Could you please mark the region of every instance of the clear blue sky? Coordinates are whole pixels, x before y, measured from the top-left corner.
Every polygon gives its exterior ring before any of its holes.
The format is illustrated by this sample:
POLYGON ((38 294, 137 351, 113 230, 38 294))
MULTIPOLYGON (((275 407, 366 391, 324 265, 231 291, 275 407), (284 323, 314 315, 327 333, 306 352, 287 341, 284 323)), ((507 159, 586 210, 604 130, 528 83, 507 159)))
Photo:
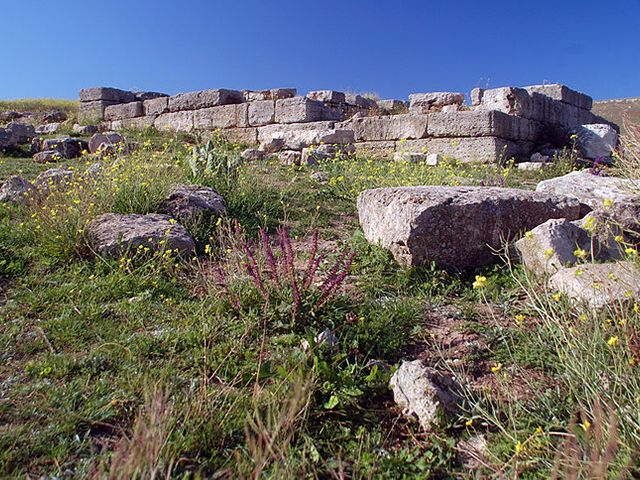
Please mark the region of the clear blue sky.
POLYGON ((3 0, 0 9, 2 40, 0 60, 0 98, 43 97, 76 98, 79 88, 91 86, 114 86, 126 89, 154 90, 170 93, 208 88, 264 88, 293 86, 301 92, 316 89, 331 89, 378 93, 384 98, 405 98, 412 92, 448 90, 468 92, 475 86, 529 85, 546 81, 563 83, 598 98, 640 96, 640 0, 529 1, 465 0, 368 0, 282 1, 148 0, 3 0))

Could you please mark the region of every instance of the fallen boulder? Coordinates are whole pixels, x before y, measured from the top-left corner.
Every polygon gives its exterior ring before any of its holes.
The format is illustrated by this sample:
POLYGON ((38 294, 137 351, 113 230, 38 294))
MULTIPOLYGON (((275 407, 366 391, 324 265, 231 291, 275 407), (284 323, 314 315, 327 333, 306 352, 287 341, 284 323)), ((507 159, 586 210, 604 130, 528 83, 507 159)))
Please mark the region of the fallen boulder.
POLYGON ((123 136, 115 132, 105 132, 103 133, 97 133, 92 136, 88 143, 89 150, 91 153, 95 153, 102 149, 110 147, 124 146, 125 140, 123 136))
POLYGON ((356 202, 361 226, 367 239, 389 250, 400 264, 408 266, 422 265, 434 262, 441 267, 459 269, 479 267, 494 262, 497 258, 495 251, 501 249, 507 240, 514 238, 552 218, 565 218, 572 220, 580 218, 580 203, 575 199, 516 189, 489 187, 465 187, 420 186, 372 189, 362 192, 356 202))
POLYGON ((42 164, 47 163, 51 163, 61 161, 62 157, 59 151, 55 150, 44 150, 33 155, 33 159, 36 163, 40 163, 42 164))
POLYGON ((90 245, 97 254, 105 256, 117 257, 128 252, 134 252, 140 246, 147 247, 154 251, 159 251, 167 249, 177 250, 181 255, 193 252, 195 248, 193 239, 184 227, 177 223, 168 216, 159 214, 131 214, 127 215, 108 213, 97 217, 90 222, 87 227, 87 233, 90 245))
POLYGON ((601 157, 610 157, 618 144, 618 133, 611 125, 605 124, 586 124, 574 128, 570 130, 571 135, 575 135, 575 146, 582 156, 588 159, 595 160, 601 157))
POLYGON ((0 202, 4 202, 16 204, 23 203, 27 200, 29 195, 35 190, 34 185, 23 177, 15 174, 7 179, 0 188, 0 202))
POLYGON ((394 400, 403 410, 404 415, 417 418, 423 429, 429 430, 436 425, 441 418, 456 412, 458 403, 457 391, 459 387, 453 379, 440 373, 436 370, 425 365, 421 359, 412 361, 403 361, 401 365, 393 375, 390 381, 390 387, 393 392, 394 400))
POLYGON ((226 211, 226 205, 223 197, 216 192, 213 188, 197 185, 178 185, 172 190, 168 196, 160 205, 159 212, 170 215, 179 221, 194 221, 203 218, 208 218, 223 215, 226 211))
POLYGON ((61 123, 66 121, 68 117, 66 113, 61 111, 53 111, 48 114, 43 118, 43 122, 46 124, 53 123, 61 123))
POLYGON ((595 175, 588 170, 572 172, 563 176, 541 181, 536 188, 536 192, 575 197, 582 203, 593 209, 601 208, 605 202, 620 203, 630 202, 640 198, 640 180, 633 180, 595 175))
POLYGON ((52 188, 63 184, 69 180, 73 175, 73 171, 61 168, 52 168, 39 174, 34 181, 34 185, 40 192, 49 192, 52 188))
POLYGON ((616 304, 636 301, 640 296, 640 271, 634 262, 622 261, 621 262, 584 264, 570 268, 562 268, 549 279, 549 286, 554 289, 568 296, 570 300, 584 305, 593 310, 598 310, 608 306, 615 307, 616 304))
POLYGON ((44 151, 57 151, 63 159, 71 159, 80 157, 83 151, 88 150, 88 143, 85 141, 80 139, 68 137, 58 137, 60 138, 46 139, 42 140, 41 149, 44 151))

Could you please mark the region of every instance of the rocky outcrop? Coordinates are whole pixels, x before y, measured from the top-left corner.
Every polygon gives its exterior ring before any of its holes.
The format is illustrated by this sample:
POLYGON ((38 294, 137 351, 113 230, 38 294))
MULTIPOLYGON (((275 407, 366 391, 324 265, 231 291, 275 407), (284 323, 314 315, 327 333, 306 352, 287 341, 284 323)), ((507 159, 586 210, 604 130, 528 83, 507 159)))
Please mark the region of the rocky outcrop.
POLYGON ((148 247, 151 251, 174 250, 181 254, 193 253, 195 246, 194 241, 186 229, 168 216, 159 214, 149 214, 145 215, 135 214, 124 215, 111 213, 107 213, 97 217, 87 225, 87 234, 91 248, 99 255, 115 257, 129 253, 135 253, 139 246, 148 247))
POLYGON ((111 148, 115 148, 119 146, 124 146, 125 140, 123 136, 115 132, 105 132, 103 133, 97 133, 92 136, 88 143, 88 148, 91 153, 97 153, 100 149, 111 148))
POLYGON ((361 193, 357 202, 360 224, 368 240, 389 250, 400 264, 410 266, 434 262, 441 267, 459 269, 478 267, 497 261, 496 251, 501 250, 507 240, 520 237, 523 233, 552 218, 566 218, 572 221, 580 218, 581 208, 579 202, 575 199, 522 190, 501 188, 425 186, 421 187, 403 187, 368 190, 361 193))
POLYGON ((10 176, 0 188, 0 202, 3 202, 17 204, 23 203, 28 200, 28 198, 35 190, 33 184, 21 176, 17 175, 10 176))

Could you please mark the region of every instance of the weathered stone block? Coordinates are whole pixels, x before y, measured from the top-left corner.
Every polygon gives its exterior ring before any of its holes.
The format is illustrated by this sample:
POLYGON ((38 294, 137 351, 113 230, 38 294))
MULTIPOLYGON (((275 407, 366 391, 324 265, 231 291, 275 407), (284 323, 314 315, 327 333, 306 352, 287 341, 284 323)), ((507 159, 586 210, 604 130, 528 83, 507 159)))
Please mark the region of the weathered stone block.
POLYGON ((248 103, 248 122, 249 126, 262 126, 274 123, 275 121, 275 100, 262 100, 260 101, 255 101, 248 103))
POLYGON ((484 89, 479 88, 475 88, 470 91, 471 104, 474 107, 481 105, 482 99, 484 93, 484 89))
POLYGON ((131 92, 109 87, 94 87, 80 90, 80 101, 83 102, 106 101, 116 103, 126 103, 136 101, 135 94, 131 92))
POLYGON ((137 92, 133 92, 135 96, 136 101, 142 101, 160 98, 166 98, 170 95, 163 93, 157 92, 143 91, 139 91, 137 92))
POLYGON ((376 106, 377 104, 378 109, 386 113, 406 113, 408 110, 408 108, 404 101, 392 99, 385 99, 376 101, 376 106))
POLYGON ((194 111, 182 111, 180 112, 170 112, 159 115, 154 121, 154 127, 163 131, 171 130, 178 131, 191 131, 194 127, 194 111))
POLYGON ((401 114, 399 115, 378 116, 355 118, 343 125, 348 128, 353 128, 356 141, 376 141, 406 139, 415 139, 427 137, 428 127, 428 121, 429 117, 425 115, 401 114))
POLYGON ((334 119, 335 115, 321 102, 309 99, 305 97, 295 97, 293 98, 276 100, 275 121, 278 123, 303 123, 334 119))
POLYGON ((96 123, 102 121, 104 118, 105 109, 109 106, 115 105, 119 102, 115 102, 100 100, 87 102, 81 102, 79 106, 79 113, 78 118, 81 123, 96 123))
POLYGON ((250 102, 266 100, 275 100, 295 97, 298 91, 294 88, 273 88, 275 89, 254 91, 250 90, 243 90, 243 95, 245 102, 250 102))
POLYGON ((293 130, 275 133, 267 142, 271 141, 275 138, 283 140, 282 148, 293 150, 301 150, 306 147, 323 144, 350 144, 354 143, 353 130, 333 129, 328 130, 293 130))
POLYGON ((561 101, 568 104, 573 105, 579 108, 587 110, 591 110, 593 102, 591 97, 585 94, 578 92, 560 84, 548 84, 546 85, 536 85, 525 87, 526 90, 531 93, 534 92, 545 95, 555 100, 561 101))
POLYGON ((355 152, 357 156, 367 158, 392 158, 396 150, 396 142, 392 141, 371 141, 369 142, 359 142, 355 144, 355 152))
POLYGON ((362 110, 366 110, 373 109, 377 108, 377 103, 374 99, 367 98, 357 94, 351 93, 345 93, 345 99, 347 104, 355 106, 362 110))
POLYGON ((409 95, 409 109, 411 113, 421 114, 431 111, 438 111, 443 107, 449 105, 462 105, 464 102, 464 94, 457 92, 432 92, 428 93, 417 93, 409 95))
POLYGON ((158 98, 150 99, 143 101, 143 109, 144 115, 149 116, 156 116, 168 112, 168 97, 160 97, 158 98))
MULTIPOLYGON (((260 144, 271 139, 275 135, 282 133, 286 136, 289 135, 293 135, 293 132, 308 130, 328 130, 333 129, 336 124, 332 121, 320 121, 316 122, 312 122, 296 124, 289 124, 285 125, 281 124, 267 125, 262 127, 258 127, 258 140, 260 144)), ((338 127, 342 129, 346 127, 338 127)))
POLYGON ((109 128, 112 130, 120 130, 124 128, 129 129, 144 129, 153 126, 155 120, 155 116, 144 116, 140 117, 118 120, 116 120, 109 122, 109 128))
POLYGON ((346 103, 345 93, 331 90, 319 90, 317 91, 311 91, 306 94, 307 98, 314 100, 320 101, 326 103, 346 103))
POLYGON ((494 136, 510 140, 518 140, 535 141, 539 139, 543 128, 538 122, 520 117, 508 115, 502 112, 477 110, 478 111, 450 112, 435 112, 429 114, 428 129, 428 137, 467 137, 494 136))
POLYGON ((238 114, 242 115, 244 111, 242 108, 238 109, 236 105, 222 105, 214 107, 204 108, 193 112, 194 129, 223 129, 240 126, 238 125, 245 122, 239 121, 238 114))
POLYGON ((109 106, 105 108, 104 117, 106 121, 119 120, 144 116, 143 105, 141 101, 133 102, 120 104, 109 106))
POLYGON ((242 92, 233 90, 221 89, 208 90, 184 93, 169 97, 168 108, 170 112, 201 109, 211 107, 225 105, 242 103, 244 100, 242 92))
POLYGON ((470 162, 495 163, 512 158, 521 158, 529 156, 534 146, 533 142, 512 141, 490 136, 484 137, 434 138, 400 141, 396 142, 396 150, 401 151, 432 153, 437 153, 449 158, 458 160, 465 163, 470 162))
POLYGON ((420 187, 381 188, 362 192, 358 198, 357 205, 360 223, 366 239, 389 250, 400 264, 408 266, 428 265, 431 261, 444 268, 461 269, 474 268, 495 262, 500 258, 494 253, 503 247, 505 241, 518 236, 551 218, 567 218, 571 220, 579 218, 581 205, 575 199, 553 196, 525 190, 489 187, 446 187, 440 186, 420 187))
POLYGON ((230 142, 238 144, 254 145, 258 143, 258 128, 230 128, 217 132, 217 136, 218 135, 230 142))

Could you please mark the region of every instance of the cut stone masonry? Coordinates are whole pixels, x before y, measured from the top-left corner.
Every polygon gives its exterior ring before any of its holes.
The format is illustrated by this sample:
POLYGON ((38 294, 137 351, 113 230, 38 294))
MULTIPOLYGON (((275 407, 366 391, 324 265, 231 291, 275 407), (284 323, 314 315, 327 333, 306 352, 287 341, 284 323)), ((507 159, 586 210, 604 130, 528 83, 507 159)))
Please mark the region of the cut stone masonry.
POLYGON ((395 153, 420 154, 432 153, 465 161, 495 162, 513 158, 527 161, 532 153, 544 147, 561 147, 567 145, 571 128, 587 124, 611 123, 591 113, 592 98, 560 84, 488 89, 473 89, 470 94, 471 106, 464 105, 464 94, 456 92, 415 93, 409 96, 409 102, 398 100, 374 100, 350 93, 328 90, 311 91, 300 97, 294 88, 241 91, 222 89, 183 93, 171 96, 156 92, 132 92, 106 87, 83 89, 80 93, 80 120, 85 123, 98 121, 113 129, 154 127, 161 130, 217 132, 231 141, 248 144, 262 144, 281 137, 283 149, 299 151, 310 146, 325 144, 349 144, 357 154, 392 158, 395 153))

